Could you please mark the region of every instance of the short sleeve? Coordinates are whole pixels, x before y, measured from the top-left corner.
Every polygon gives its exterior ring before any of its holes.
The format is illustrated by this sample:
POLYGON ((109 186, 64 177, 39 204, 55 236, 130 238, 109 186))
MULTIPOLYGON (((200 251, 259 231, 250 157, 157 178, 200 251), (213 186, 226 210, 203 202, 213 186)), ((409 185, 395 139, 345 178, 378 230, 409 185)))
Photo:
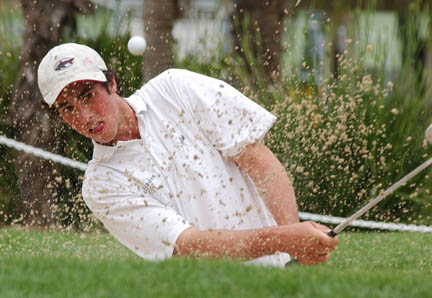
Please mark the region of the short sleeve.
POLYGON ((241 152, 246 145, 253 143, 262 139, 275 122, 276 117, 231 86, 223 81, 192 72, 186 70, 172 69, 164 74, 168 79, 173 90, 172 95, 177 97, 177 100, 182 101, 186 111, 195 119, 201 130, 214 147, 220 151, 225 156, 233 156, 241 152))
POLYGON ((83 196, 86 203, 95 216, 102 222, 107 230, 119 241, 140 256, 149 260, 161 260, 169 258, 172 256, 177 238, 183 231, 191 226, 188 222, 173 209, 163 204, 153 197, 140 195, 135 190, 136 186, 132 184, 128 185, 126 180, 121 174, 114 171, 107 175, 86 175, 83 185, 83 196))

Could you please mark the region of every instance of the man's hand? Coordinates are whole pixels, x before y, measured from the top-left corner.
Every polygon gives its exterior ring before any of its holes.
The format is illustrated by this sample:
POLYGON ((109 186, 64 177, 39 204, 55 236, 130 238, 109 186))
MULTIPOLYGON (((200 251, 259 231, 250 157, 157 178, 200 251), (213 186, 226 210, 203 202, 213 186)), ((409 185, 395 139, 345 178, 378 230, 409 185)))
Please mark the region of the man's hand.
POLYGON ((338 244, 338 240, 337 237, 333 238, 327 235, 330 229, 314 222, 301 222, 303 223, 298 223, 287 226, 280 226, 280 231, 281 251, 287 252, 301 264, 312 265, 326 261, 330 258, 331 252, 335 250, 338 244))

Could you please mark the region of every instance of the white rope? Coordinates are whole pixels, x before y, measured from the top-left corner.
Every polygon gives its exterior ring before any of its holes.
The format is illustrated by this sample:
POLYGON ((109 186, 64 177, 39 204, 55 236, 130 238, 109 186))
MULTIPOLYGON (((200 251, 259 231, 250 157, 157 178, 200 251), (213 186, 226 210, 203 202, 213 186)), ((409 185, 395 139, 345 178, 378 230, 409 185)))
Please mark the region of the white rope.
MULTIPOLYGON (((0 135, 0 143, 15 149, 21 151, 49 160, 84 171, 86 170, 87 164, 80 162, 36 148, 14 140, 12 140, 0 135)), ((379 222, 359 220, 355 220, 349 225, 351 226, 374 229, 398 231, 406 231, 415 232, 432 233, 432 227, 424 226, 411 225, 379 222)), ((321 215, 303 212, 299 212, 299 215, 302 220, 309 220, 332 224, 341 224, 346 218, 321 215)))
MULTIPOLYGON (((374 229, 397 231, 421 232, 426 233, 432 233, 432 227, 421 225, 411 225, 392 223, 379 222, 371 221, 360 220, 356 220, 352 222, 351 221, 350 226, 374 229)), ((321 215, 303 212, 299 212, 300 218, 303 220, 308 220, 326 223, 335 224, 339 224, 345 221, 346 218, 321 215)))
POLYGON ((31 154, 44 159, 49 160, 84 171, 87 169, 87 164, 80 162, 58 155, 25 144, 5 137, 0 135, 0 144, 3 144, 7 146, 23 152, 31 154))

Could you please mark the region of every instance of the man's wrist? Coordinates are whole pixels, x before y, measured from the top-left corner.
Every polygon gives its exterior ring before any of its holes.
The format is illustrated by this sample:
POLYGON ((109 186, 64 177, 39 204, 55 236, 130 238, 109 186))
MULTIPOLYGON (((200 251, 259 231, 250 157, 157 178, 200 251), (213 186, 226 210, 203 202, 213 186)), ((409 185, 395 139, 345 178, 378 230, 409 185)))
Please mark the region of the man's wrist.
POLYGON ((281 245, 281 238, 280 227, 276 226, 275 227, 271 227, 260 229, 258 235, 258 240, 257 247, 261 247, 262 251, 262 255, 272 255, 276 253, 281 251, 282 246, 281 245))

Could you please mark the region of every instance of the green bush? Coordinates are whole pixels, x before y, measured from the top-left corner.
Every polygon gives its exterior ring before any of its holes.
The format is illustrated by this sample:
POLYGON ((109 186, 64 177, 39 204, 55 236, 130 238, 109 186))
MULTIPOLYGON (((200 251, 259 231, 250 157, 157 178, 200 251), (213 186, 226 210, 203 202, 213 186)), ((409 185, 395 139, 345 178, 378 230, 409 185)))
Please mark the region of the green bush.
MULTIPOLYGON (((388 187, 421 163, 427 151, 423 141, 424 125, 413 126, 408 132, 409 138, 402 129, 397 129, 401 122, 418 122, 418 115, 410 111, 423 108, 420 102, 405 111, 403 105, 404 101, 397 101, 397 96, 402 96, 392 91, 392 82, 383 87, 382 80, 374 80, 357 65, 347 64, 347 71, 340 74, 338 79, 326 79, 321 85, 313 82, 299 83, 298 77, 289 78, 276 91, 280 100, 273 105, 273 111, 278 117, 278 122, 267 138, 267 143, 278 155, 292 175, 301 210, 339 216, 347 216, 353 213, 379 192, 388 187)), ((365 217, 374 220, 414 222, 429 214, 426 210, 431 207, 426 195, 431 185, 424 173, 384 201, 365 217)), ((341 57, 341 64, 349 60, 341 57)))

